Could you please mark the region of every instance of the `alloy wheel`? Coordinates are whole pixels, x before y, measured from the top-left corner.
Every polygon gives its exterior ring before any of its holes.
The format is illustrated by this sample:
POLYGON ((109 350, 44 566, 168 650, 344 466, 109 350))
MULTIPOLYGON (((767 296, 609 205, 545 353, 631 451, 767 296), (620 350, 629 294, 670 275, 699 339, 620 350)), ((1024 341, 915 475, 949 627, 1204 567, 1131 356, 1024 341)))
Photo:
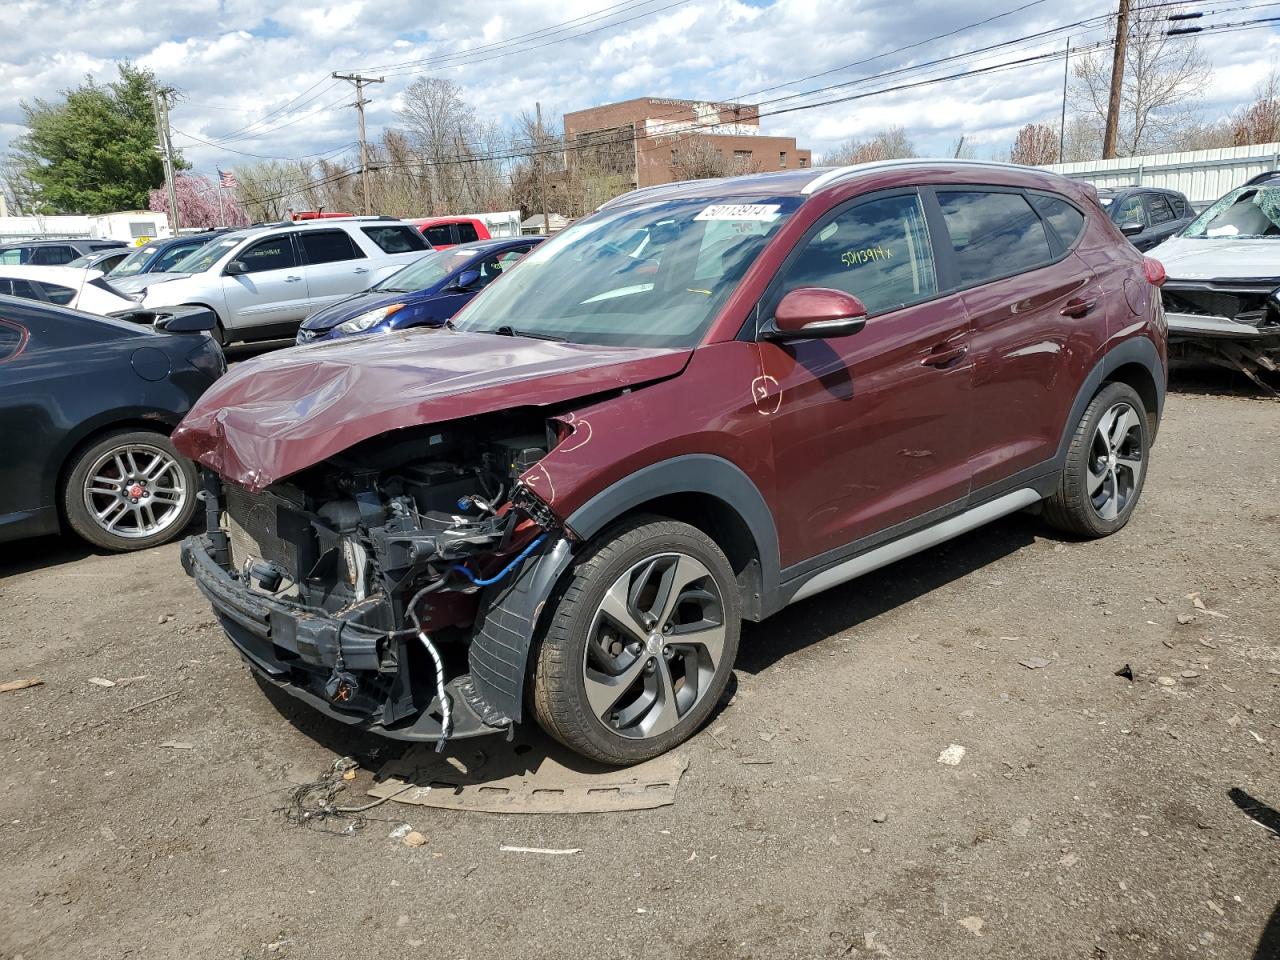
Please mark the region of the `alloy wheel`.
POLYGON ((1144 466, 1144 441, 1142 421, 1129 402, 1121 401, 1110 407, 1099 421, 1092 440, 1088 465, 1087 492, 1094 509, 1100 518, 1108 521, 1117 519, 1131 503, 1139 486, 1144 466))
POLYGON ((608 588, 593 618, 583 664, 583 678, 587 701, 593 713, 612 731, 627 738, 645 739, 667 733, 700 702, 712 686, 712 680, 723 655, 726 636, 722 597, 714 576, 701 562, 684 553, 663 553, 636 563, 608 588))
POLYGON ((173 457, 157 446, 143 443, 133 443, 109 450, 97 459, 88 472, 83 491, 84 504, 90 516, 101 529, 110 535, 126 539, 148 538, 171 527, 181 515, 190 492, 181 467, 173 457))

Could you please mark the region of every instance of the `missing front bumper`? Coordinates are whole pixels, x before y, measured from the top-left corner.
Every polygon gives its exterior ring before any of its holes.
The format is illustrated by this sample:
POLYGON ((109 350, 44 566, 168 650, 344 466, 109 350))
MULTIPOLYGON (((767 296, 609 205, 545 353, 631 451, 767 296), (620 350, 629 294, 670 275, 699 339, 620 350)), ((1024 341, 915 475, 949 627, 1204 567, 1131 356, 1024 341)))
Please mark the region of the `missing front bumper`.
MULTIPOLYGON (((258 676, 342 724, 394 739, 433 742, 446 738, 434 682, 434 669, 414 635, 395 636, 369 629, 359 623, 254 592, 215 560, 216 548, 205 535, 186 538, 180 550, 183 568, 207 597, 222 628, 245 661, 258 676), (334 702, 335 676, 350 676, 355 684, 339 687, 343 702, 334 702)), ((447 739, 464 738, 510 731, 511 720, 482 699, 467 673, 445 685, 453 709, 447 739)))

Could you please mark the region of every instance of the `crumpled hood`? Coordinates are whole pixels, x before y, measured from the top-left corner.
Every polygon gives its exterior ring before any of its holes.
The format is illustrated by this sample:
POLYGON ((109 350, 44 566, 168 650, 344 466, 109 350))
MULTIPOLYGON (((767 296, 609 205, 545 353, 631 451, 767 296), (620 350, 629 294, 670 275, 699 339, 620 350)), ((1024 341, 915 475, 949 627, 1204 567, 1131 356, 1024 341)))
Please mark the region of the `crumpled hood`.
POLYGON ((1191 238, 1175 237, 1151 249, 1147 254, 1162 262, 1170 280, 1204 280, 1280 278, 1280 238, 1272 239, 1191 238))
POLYGON ((626 348, 585 345, 430 328, 302 346, 273 353, 240 364, 206 391, 172 435, 177 449, 233 482, 256 491, 372 437, 391 431, 520 406, 542 406, 673 376, 682 370, 692 352, 687 349, 626 348))

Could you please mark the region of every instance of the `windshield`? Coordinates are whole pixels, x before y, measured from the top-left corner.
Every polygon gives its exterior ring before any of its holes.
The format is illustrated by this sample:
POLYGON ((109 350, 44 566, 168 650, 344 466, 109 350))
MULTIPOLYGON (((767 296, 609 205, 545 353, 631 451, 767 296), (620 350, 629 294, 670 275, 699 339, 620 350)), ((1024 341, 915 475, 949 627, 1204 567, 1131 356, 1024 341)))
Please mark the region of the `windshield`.
POLYGON ((682 199, 600 213, 566 230, 532 250, 507 279, 486 289, 454 320, 458 329, 480 332, 504 332, 603 345, 665 347, 694 346, 768 240, 802 202, 800 197, 752 198, 682 199))
POLYGON ((1181 236, 1195 238, 1280 238, 1280 186, 1252 186, 1246 185, 1230 192, 1217 201, 1188 226, 1181 236))
POLYGON ((148 245, 137 249, 131 253, 112 270, 110 275, 116 278, 135 275, 144 272, 146 266, 157 256, 158 246, 148 245))
POLYGON ((388 277, 376 285, 372 289, 387 292, 410 292, 425 289, 438 283, 473 256, 475 251, 453 249, 430 253, 388 277))
POLYGON ((167 272, 192 274, 206 271, 223 256, 243 242, 244 237, 230 236, 213 241, 197 249, 174 264, 167 272))

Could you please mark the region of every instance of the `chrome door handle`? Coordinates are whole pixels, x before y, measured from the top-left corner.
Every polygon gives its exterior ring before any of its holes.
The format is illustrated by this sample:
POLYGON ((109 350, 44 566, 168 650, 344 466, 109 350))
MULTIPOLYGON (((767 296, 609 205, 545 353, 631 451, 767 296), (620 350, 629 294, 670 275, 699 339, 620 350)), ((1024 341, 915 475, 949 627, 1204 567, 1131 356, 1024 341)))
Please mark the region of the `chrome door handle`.
POLYGON ((358 267, 354 269, 354 273, 359 274, 365 274, 370 272, 368 268, 358 267))
POLYGON ((290 283, 299 281, 303 278, 299 276, 289 276, 285 278, 285 282, 289 282, 290 283))

